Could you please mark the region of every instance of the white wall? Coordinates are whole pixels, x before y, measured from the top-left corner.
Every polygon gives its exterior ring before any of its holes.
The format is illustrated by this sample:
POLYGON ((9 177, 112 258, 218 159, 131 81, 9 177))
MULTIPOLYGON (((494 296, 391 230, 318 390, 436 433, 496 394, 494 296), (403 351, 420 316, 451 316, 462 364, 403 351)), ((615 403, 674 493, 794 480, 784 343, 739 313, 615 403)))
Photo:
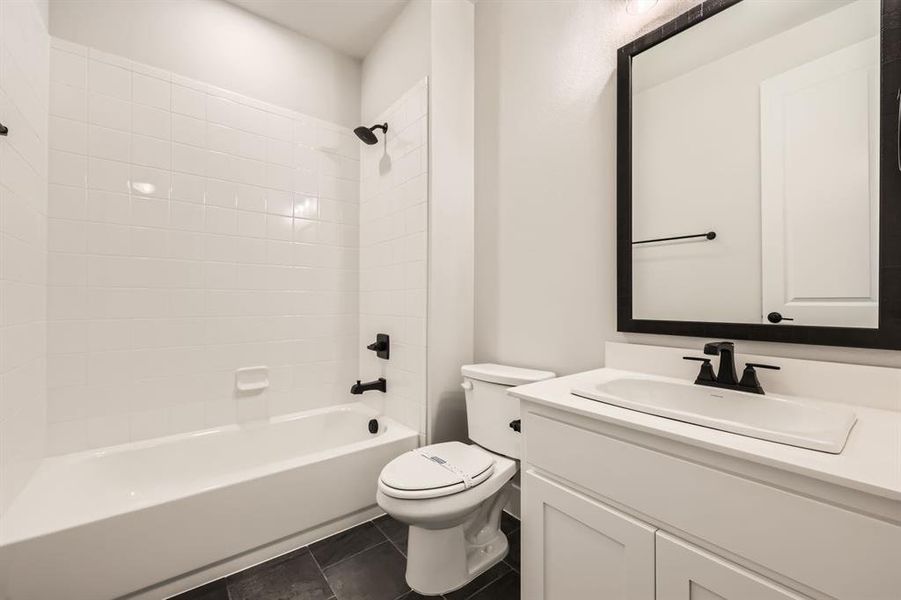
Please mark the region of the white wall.
POLYGON ((376 145, 363 147, 360 213, 360 291, 359 378, 368 381, 383 376, 387 381, 387 394, 369 392, 362 397, 364 401, 422 434, 426 432, 426 372, 429 193, 428 85, 425 79, 400 96, 378 119, 390 123, 388 135, 376 145), (390 359, 381 359, 365 347, 375 341, 378 332, 390 335, 390 359))
POLYGON ((0 1, 0 121, 9 128, 9 137, 0 137, 0 513, 4 510, 24 484, 44 452, 46 409, 46 325, 45 320, 46 288, 47 139, 49 44, 43 7, 38 1, 0 1))
POLYGON ((261 418, 350 400, 347 389, 356 374, 359 143, 348 129, 119 57, 54 39, 51 68, 48 348, 49 453, 60 453, 261 418), (234 392, 235 368, 268 365, 270 389, 250 396, 234 392))
POLYGON ((460 386, 460 365, 473 363, 474 272, 474 5, 466 0, 433 2, 431 18, 431 143, 429 239, 430 243, 429 300, 429 369, 428 392, 429 429, 430 442, 465 439, 467 432, 464 394, 460 386))
POLYGON ((404 93, 430 74, 430 19, 432 7, 432 0, 411 0, 385 32, 363 61, 361 76, 361 115, 363 122, 369 125, 375 122, 376 116, 382 113, 404 93))
POLYGON ((222 0, 147 1, 143 0, 51 0, 50 5, 50 29, 54 36, 128 58, 318 118, 348 126, 356 125, 360 110, 360 62, 278 25, 258 17, 222 0))
MULTIPOLYGON (((565 374, 597 367, 604 362, 604 340, 624 339, 646 343, 699 348, 702 340, 668 336, 621 335, 616 332, 615 203, 616 130, 615 65, 616 48, 697 2, 664 2, 645 16, 629 16, 620 2, 485 2, 476 3, 476 359, 551 369, 565 374)), ((901 366, 901 352, 760 343, 740 343, 743 352, 861 363, 901 366)))

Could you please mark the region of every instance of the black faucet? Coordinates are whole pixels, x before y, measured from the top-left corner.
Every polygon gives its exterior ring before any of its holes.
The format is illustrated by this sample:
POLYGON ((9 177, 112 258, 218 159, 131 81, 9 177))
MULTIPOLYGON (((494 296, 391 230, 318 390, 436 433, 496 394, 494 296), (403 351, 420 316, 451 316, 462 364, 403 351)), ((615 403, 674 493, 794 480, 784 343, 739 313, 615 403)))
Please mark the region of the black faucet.
POLYGON ((350 393, 355 395, 365 393, 363 392, 376 390, 385 393, 386 391, 386 379, 381 377, 374 381, 363 383, 359 380, 351 387, 350 393))
POLYGON ((726 341, 706 343, 704 347, 704 354, 714 356, 719 355, 720 359, 716 380, 717 384, 724 387, 738 384, 738 379, 734 359, 734 343, 726 341))
POLYGON ((730 389, 759 394, 765 393, 758 379, 755 368, 761 368, 779 370, 778 366, 755 363, 746 363, 740 382, 737 376, 734 357, 734 343, 726 341, 706 343, 703 350, 706 355, 720 355, 718 373, 714 374, 710 359, 695 357, 682 357, 686 360, 698 361, 702 363, 700 371, 694 383, 698 385, 730 389))

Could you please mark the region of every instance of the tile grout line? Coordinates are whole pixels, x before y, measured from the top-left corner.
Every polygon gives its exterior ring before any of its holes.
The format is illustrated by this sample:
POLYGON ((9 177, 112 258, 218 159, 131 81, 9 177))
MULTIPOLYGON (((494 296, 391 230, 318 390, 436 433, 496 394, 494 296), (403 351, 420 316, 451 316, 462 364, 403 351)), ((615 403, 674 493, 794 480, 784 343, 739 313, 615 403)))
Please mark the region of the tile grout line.
POLYGON ((398 550, 405 559, 407 559, 407 553, 401 549, 398 543, 384 530, 376 523, 376 519, 374 519, 371 521, 375 526, 394 547, 394 548, 398 550))
POLYGON ((325 582, 327 587, 331 594, 329 600, 332 598, 336 598, 336 592, 332 589, 331 584, 325 574, 323 569, 310 548, 309 544, 306 548, 316 566, 319 573, 325 582))
MULTIPOLYGON (((383 544, 388 543, 392 543, 386 537, 386 539, 378 542, 361 550, 350 555, 336 562, 330 564, 323 569, 322 570, 324 575, 324 570, 329 569, 346 561, 383 544)), ((318 566, 318 560, 317 563, 318 566)))
MULTIPOLYGON (((479 588, 475 590, 470 594, 466 596, 463 600, 469 600, 484 590, 498 581, 510 572, 499 575, 479 588)), ((512 570, 512 566, 511 568, 508 564, 507 566, 512 570)), ((506 564, 506 562, 503 563, 506 564)))
POLYGON ((407 557, 406 552, 400 548, 398 544, 395 541, 390 538, 388 538, 388 542, 404 557, 406 563, 407 557))

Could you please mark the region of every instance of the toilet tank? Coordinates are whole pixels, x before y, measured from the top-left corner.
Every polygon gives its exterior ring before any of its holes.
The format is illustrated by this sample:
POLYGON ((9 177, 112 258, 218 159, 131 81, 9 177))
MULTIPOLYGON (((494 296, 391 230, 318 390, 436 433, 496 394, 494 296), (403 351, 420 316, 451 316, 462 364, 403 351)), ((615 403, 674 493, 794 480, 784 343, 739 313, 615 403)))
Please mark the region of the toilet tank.
POLYGON ((521 458, 521 435, 510 427, 510 422, 520 419, 519 400, 507 394, 507 390, 516 386, 548 379, 556 377, 553 372, 506 366, 489 363, 462 366, 461 370, 464 380, 462 385, 465 391, 468 429, 469 438, 478 445, 493 452, 515 459, 521 458))

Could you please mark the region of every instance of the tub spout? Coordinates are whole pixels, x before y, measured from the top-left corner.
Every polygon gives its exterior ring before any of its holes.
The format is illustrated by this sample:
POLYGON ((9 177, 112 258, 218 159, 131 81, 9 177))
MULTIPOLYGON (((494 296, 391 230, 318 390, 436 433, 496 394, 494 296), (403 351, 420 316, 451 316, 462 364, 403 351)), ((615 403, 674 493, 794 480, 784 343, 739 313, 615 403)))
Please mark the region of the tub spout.
POLYGON ((374 381, 363 383, 359 380, 351 387, 350 393, 355 395, 364 393, 365 391, 377 390, 383 393, 386 393, 386 379, 381 377, 374 381))

